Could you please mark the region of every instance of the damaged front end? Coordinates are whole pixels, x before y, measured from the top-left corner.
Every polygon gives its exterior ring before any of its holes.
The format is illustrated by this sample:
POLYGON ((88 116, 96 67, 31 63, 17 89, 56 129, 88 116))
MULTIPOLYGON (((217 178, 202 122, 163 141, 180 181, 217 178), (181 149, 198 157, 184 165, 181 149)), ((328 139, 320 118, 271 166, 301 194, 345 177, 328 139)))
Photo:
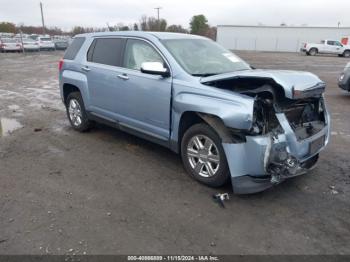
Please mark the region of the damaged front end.
POLYGON ((234 76, 235 77, 205 82, 209 85, 227 89, 255 98, 254 112, 252 125, 249 130, 231 130, 233 135, 239 133, 243 139, 236 140, 231 143, 223 143, 231 174, 234 192, 238 194, 254 193, 264 190, 289 178, 303 174, 314 167, 317 161, 319 152, 326 146, 329 140, 330 128, 330 119, 324 102, 323 93, 326 85, 319 80, 307 85, 291 85, 287 87, 281 85, 276 79, 269 77, 234 76))

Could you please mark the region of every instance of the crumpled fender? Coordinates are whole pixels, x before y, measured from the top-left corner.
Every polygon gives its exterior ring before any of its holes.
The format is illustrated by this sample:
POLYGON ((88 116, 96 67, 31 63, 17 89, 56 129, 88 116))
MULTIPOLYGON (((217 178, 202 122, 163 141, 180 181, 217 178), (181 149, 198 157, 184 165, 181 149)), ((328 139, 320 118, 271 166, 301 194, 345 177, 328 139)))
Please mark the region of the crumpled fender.
POLYGON ((251 128, 253 119, 254 99, 249 97, 246 98, 238 95, 236 99, 232 96, 228 99, 224 97, 220 97, 208 96, 200 94, 185 93, 181 93, 174 97, 173 104, 173 109, 176 114, 181 116, 185 112, 191 111, 194 112, 212 115, 219 117, 224 123, 226 127, 228 127, 236 129, 247 130, 251 128))

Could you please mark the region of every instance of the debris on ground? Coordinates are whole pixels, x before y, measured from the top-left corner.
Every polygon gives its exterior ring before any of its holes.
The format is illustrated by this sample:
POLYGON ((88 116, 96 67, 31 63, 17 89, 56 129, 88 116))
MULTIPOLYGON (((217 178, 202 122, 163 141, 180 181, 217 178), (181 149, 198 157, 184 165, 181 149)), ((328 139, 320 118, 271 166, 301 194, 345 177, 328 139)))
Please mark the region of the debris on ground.
POLYGON ((0 244, 8 241, 8 239, 1 239, 0 242, 0 244))
POLYGON ((331 194, 335 195, 339 193, 335 188, 335 186, 329 186, 329 187, 331 190, 331 194))
POLYGON ((225 208, 224 202, 225 200, 229 200, 229 194, 227 193, 216 193, 218 194, 214 194, 213 197, 214 201, 218 203, 221 207, 225 208))
POLYGON ((38 132, 42 131, 42 128, 34 128, 34 132, 38 132))

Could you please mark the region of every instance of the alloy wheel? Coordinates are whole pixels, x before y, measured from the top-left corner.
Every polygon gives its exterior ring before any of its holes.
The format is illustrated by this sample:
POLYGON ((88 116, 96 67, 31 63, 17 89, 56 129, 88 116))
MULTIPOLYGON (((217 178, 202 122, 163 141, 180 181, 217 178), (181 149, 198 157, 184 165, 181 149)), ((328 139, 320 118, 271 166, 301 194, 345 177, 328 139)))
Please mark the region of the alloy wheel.
POLYGON ((82 121, 82 114, 81 107, 79 103, 76 99, 71 99, 69 102, 69 109, 68 107, 69 115, 70 119, 73 125, 77 127, 81 125, 82 121))
POLYGON ((211 177, 215 175, 219 169, 220 163, 220 158, 219 151, 217 147, 213 141, 209 137, 202 135, 197 135, 192 137, 189 142, 187 148, 187 152, 186 152, 188 160, 192 169, 199 175, 203 177, 211 177))

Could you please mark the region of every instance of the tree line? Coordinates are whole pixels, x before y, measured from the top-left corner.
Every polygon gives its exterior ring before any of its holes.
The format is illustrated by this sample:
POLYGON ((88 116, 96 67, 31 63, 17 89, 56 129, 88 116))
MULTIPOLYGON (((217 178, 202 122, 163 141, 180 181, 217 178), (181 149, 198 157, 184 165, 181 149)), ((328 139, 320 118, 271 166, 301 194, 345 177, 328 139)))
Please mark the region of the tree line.
MULTIPOLYGON (((89 27, 75 26, 68 32, 56 27, 45 27, 45 33, 51 35, 74 35, 82 33, 109 31, 127 31, 131 30, 136 31, 151 31, 170 32, 187 33, 205 36, 215 40, 216 38, 216 28, 209 25, 206 17, 203 14, 192 16, 189 25, 189 29, 184 28, 180 25, 173 24, 168 26, 166 19, 157 19, 153 17, 142 16, 139 21, 129 25, 127 25, 120 23, 113 25, 106 24, 106 27, 89 27)), ((17 33, 21 32, 27 34, 43 34, 43 28, 40 26, 27 26, 23 24, 16 25, 10 22, 0 22, 0 32, 11 33, 17 33)))

